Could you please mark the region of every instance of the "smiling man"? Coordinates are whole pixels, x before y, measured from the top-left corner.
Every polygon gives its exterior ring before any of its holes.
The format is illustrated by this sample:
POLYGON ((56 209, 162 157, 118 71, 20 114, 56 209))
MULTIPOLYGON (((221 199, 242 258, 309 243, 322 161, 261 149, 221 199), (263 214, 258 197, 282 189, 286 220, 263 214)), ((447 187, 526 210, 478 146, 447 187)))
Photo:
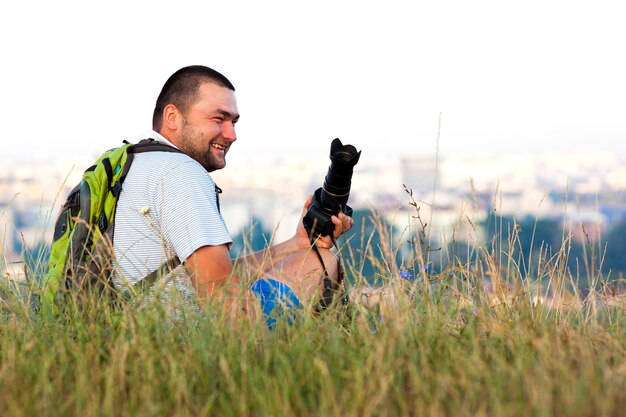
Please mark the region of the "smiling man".
MULTIPOLYGON (((178 70, 167 81, 157 99, 153 117, 153 129, 147 136, 182 152, 149 152, 137 154, 126 179, 117 207, 114 236, 116 261, 115 286, 123 290, 143 282, 157 270, 163 273, 161 281, 149 285, 163 285, 163 302, 169 302, 175 296, 187 306, 193 308, 208 300, 218 300, 237 316, 254 315, 259 304, 267 319, 271 306, 292 307, 321 296, 324 271, 301 222, 297 226, 294 236, 285 242, 238 260, 235 267, 228 253, 232 240, 219 209, 218 195, 221 191, 208 173, 226 167, 226 156, 236 139, 235 126, 239 118, 234 86, 221 74, 205 66, 190 66, 178 70)), ((316 241, 331 279, 336 280, 339 272, 331 248, 331 239, 327 237, 316 241)), ((354 224, 350 217, 341 214, 331 219, 335 226, 335 238, 354 224)), ((304 211, 310 204, 310 198, 305 202, 304 211)))

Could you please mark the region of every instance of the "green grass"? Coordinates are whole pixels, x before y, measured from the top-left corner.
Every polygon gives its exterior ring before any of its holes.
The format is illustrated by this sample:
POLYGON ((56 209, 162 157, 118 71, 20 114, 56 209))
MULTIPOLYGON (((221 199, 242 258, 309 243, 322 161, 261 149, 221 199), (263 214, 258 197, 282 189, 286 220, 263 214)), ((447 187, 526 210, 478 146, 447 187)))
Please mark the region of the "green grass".
MULTIPOLYGON (((234 323, 226 321, 219 306, 208 306, 207 319, 177 325, 166 320, 159 308, 115 308, 94 302, 79 310, 71 306, 59 317, 46 317, 32 312, 22 295, 35 288, 23 288, 20 295, 6 279, 0 291, 0 416, 17 416, 411 416, 626 416, 626 305, 597 292, 582 300, 562 259, 567 256, 567 245, 540 262, 538 271, 522 271, 513 253, 504 253, 473 243, 471 268, 451 256, 438 274, 427 275, 422 265, 428 264, 428 252, 418 242, 405 265, 419 272, 412 282, 398 278, 398 267, 384 259, 394 259, 398 248, 388 240, 373 261, 382 280, 382 288, 371 290, 357 278, 353 296, 350 320, 340 308, 319 316, 307 310, 293 327, 282 326, 270 333, 262 323, 234 323), (548 295, 559 302, 557 309, 546 302, 535 302, 538 296, 548 295), (493 291, 485 290, 488 281, 493 291)), ((359 260, 348 256, 348 271, 358 278, 359 260)))

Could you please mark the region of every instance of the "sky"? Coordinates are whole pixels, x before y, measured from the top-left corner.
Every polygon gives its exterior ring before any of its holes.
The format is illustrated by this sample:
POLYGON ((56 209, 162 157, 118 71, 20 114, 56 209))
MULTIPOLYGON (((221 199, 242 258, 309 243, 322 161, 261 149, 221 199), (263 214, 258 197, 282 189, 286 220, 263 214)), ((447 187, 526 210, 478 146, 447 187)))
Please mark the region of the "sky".
POLYGON ((4 1, 0 7, 0 123, 0 159, 72 158, 74 154, 98 153, 120 144, 123 139, 135 140, 150 127, 154 102, 165 80, 180 67, 195 64, 207 65, 225 74, 235 84, 241 119, 238 125, 238 140, 229 153, 258 156, 327 154, 331 139, 338 137, 364 151, 362 159, 387 155, 543 152, 610 150, 626 156, 626 76, 624 12, 618 1, 417 1, 247 1, 239 0, 171 1, 4 1))

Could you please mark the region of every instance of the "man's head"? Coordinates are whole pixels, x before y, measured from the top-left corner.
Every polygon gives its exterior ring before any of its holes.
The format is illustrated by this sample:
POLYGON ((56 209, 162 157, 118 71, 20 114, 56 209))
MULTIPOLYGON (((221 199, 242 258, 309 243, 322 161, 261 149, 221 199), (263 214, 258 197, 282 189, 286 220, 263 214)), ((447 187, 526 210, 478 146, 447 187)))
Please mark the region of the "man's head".
POLYGON ((236 137, 234 126, 239 117, 233 86, 228 79, 218 72, 203 66, 189 66, 176 71, 166 82, 157 100, 153 116, 153 128, 201 164, 209 171, 223 168, 225 164, 225 154, 236 137))

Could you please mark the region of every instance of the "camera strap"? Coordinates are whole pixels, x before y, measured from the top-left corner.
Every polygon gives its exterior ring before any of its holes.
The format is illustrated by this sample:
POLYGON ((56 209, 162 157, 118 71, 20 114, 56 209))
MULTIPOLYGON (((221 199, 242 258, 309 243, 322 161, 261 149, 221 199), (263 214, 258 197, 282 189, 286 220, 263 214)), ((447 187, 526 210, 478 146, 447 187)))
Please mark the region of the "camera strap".
MULTIPOLYGON (((333 243, 337 250, 338 272, 338 277, 336 283, 331 279, 320 252, 315 244, 311 245, 318 258, 324 270, 323 287, 323 291, 322 296, 318 304, 317 309, 318 312, 325 311, 333 302, 337 293, 344 284, 344 273, 340 253, 335 239, 331 237, 333 243)), ((345 306, 348 302, 348 297, 346 291, 344 291, 341 297, 341 304, 345 306)))

